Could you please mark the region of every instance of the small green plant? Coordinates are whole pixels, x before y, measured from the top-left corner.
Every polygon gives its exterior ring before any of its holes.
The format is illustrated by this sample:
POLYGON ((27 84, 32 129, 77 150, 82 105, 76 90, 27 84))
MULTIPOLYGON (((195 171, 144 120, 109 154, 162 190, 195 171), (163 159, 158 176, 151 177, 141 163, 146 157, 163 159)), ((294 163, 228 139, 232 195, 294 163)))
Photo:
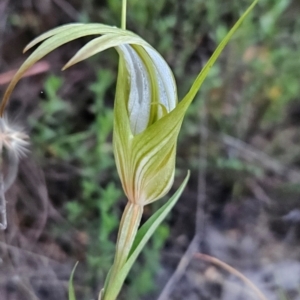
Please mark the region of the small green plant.
MULTIPOLYGON (((197 77, 189 91, 179 103, 177 97, 177 89, 173 74, 166 62, 155 49, 139 36, 125 29, 126 19, 126 1, 123 1, 122 12, 122 29, 100 24, 75 24, 65 25, 47 32, 34 40, 26 47, 25 51, 41 42, 42 43, 29 57, 19 69, 7 89, 0 107, 0 115, 2 116, 11 93, 18 81, 27 69, 44 56, 61 45, 80 37, 99 35, 84 46, 62 69, 65 69, 100 52, 112 47, 116 48, 120 57, 116 95, 113 114, 114 118, 113 129, 113 149, 118 172, 123 188, 128 200, 121 219, 113 264, 106 278, 104 286, 100 292, 99 299, 106 300, 112 300, 116 299, 129 272, 146 243, 176 203, 188 181, 189 173, 175 194, 139 228, 145 206, 162 198, 170 189, 173 183, 175 171, 176 145, 178 136, 184 116, 211 68, 230 39, 257 2, 256 0, 240 18, 230 31, 226 34, 213 54, 197 77)), ((109 189, 99 191, 99 197, 112 197, 111 204, 118 196, 112 187, 113 194, 109 189)), ((88 177, 83 189, 87 192, 93 191, 92 177, 88 177)), ((73 271, 69 287, 69 300, 76 299, 72 284, 73 271)), ((105 116, 100 114, 95 123, 99 132, 98 126, 104 126, 105 116)), ((109 203, 97 206, 103 218, 109 203)), ((111 227, 115 226, 115 220, 109 221, 104 217, 103 226, 111 227)), ((79 208, 73 205, 68 208, 72 215, 78 213, 79 208)), ((101 135, 96 135, 101 148, 105 139, 101 135)), ((102 103, 96 103, 96 109, 103 108, 102 103)), ((107 235, 108 227, 101 232, 107 235)), ((85 170, 86 176, 94 175, 85 170)), ((106 132, 104 127, 104 137, 106 132)))

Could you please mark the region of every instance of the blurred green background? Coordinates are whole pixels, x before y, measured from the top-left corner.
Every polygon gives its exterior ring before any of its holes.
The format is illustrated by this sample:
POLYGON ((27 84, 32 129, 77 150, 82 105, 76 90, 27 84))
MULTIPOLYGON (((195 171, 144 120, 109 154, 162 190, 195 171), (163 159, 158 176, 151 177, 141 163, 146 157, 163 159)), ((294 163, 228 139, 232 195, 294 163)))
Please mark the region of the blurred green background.
MULTIPOLYGON (((261 0, 231 41, 205 81, 184 122, 178 145, 177 171, 173 192, 178 186, 189 168, 192 173, 188 187, 171 215, 155 234, 129 276, 120 299, 156 299, 194 236, 196 223, 202 238, 198 250, 214 255, 237 268, 251 279, 266 295, 268 299, 300 299, 300 165, 300 58, 300 2, 296 0, 261 0)), ((112 261, 119 219, 126 202, 115 168, 111 144, 113 104, 118 59, 115 52, 111 49, 63 72, 59 69, 89 38, 84 38, 62 47, 45 58, 45 69, 38 69, 37 75, 26 77, 17 86, 9 106, 9 116, 25 127, 31 138, 31 153, 21 161, 18 179, 7 194, 9 228, 0 234, 0 299, 67 299, 67 284, 71 270, 76 261, 80 261, 74 280, 78 299, 96 299, 112 261)), ((159 51, 173 70, 178 86, 179 99, 185 95, 194 79, 218 44, 251 2, 247 0, 195 0, 177 1, 173 0, 149 1, 128 0, 127 28, 139 34, 159 51)), ((22 50, 29 41, 46 30, 71 22, 96 22, 120 26, 121 0, 21 0, 0 0, 0 90, 2 95, 11 76, 10 71, 17 69, 28 54, 22 55, 22 50)), ((193 260, 174 289, 170 299, 256 299, 246 287, 223 270, 203 262, 193 260)), ((161 205, 162 201, 145 208, 145 220, 161 205)))

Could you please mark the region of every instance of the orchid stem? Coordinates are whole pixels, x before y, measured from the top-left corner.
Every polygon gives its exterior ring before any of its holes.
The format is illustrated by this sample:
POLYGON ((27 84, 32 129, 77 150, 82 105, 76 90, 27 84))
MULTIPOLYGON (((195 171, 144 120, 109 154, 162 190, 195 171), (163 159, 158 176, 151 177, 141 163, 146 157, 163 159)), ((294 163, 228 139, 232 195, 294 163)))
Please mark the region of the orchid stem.
POLYGON ((126 28, 126 18, 127 4, 127 0, 122 0, 122 9, 121 24, 121 28, 125 30, 126 28))
POLYGON ((137 233, 139 227, 143 212, 143 206, 129 202, 128 202, 123 213, 119 229, 116 248, 116 252, 114 261, 109 277, 109 281, 106 288, 103 293, 102 300, 115 300, 121 288, 123 283, 117 278, 120 272, 126 262, 137 233))

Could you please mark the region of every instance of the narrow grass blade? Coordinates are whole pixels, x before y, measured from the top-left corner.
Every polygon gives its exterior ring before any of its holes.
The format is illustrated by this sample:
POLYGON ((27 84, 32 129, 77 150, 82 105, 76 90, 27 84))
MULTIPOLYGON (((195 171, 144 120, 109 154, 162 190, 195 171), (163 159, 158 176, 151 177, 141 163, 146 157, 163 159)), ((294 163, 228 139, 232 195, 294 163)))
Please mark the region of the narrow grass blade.
POLYGON ((267 300, 267 299, 254 283, 251 281, 244 275, 236 269, 226 263, 215 257, 205 254, 201 253, 197 253, 193 256, 199 259, 203 260, 216 265, 224 269, 230 273, 234 275, 243 281, 256 295, 258 300, 267 300))
POLYGON ((69 300, 76 300, 75 292, 73 284, 73 279, 76 268, 78 264, 78 263, 77 261, 71 273, 68 286, 68 292, 69 300))

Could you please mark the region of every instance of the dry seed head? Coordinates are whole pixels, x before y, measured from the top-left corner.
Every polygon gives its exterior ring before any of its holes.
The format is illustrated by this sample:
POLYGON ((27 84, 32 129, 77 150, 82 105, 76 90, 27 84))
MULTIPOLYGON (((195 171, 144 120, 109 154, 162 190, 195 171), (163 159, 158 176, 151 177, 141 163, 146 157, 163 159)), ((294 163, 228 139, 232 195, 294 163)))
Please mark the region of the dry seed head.
POLYGON ((25 156, 28 151, 29 141, 29 136, 20 128, 17 125, 10 122, 6 116, 0 118, 0 154, 3 150, 3 148, 11 154, 15 155, 18 158, 25 156))

